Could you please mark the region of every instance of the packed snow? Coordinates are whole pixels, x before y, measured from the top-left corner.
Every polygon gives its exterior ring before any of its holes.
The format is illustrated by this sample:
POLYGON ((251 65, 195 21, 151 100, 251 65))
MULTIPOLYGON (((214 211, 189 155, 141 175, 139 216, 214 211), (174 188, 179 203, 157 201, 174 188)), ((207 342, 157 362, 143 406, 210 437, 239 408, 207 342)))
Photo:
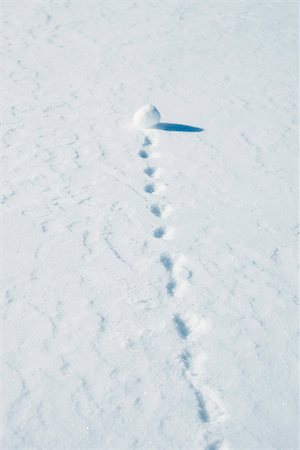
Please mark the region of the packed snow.
POLYGON ((297 210, 297 2, 293 0, 186 0, 105 1, 101 0, 2 0, 2 66, 6 74, 2 81, 2 269, 2 402, 2 449, 61 450, 298 450, 298 294, 297 259, 298 225, 297 210), (142 105, 156 105, 135 115, 142 105))
POLYGON ((150 128, 158 124, 160 120, 161 117, 159 112, 155 106, 153 105, 146 105, 141 108, 138 109, 135 113, 133 117, 133 121, 136 127, 144 129, 146 128, 150 128))

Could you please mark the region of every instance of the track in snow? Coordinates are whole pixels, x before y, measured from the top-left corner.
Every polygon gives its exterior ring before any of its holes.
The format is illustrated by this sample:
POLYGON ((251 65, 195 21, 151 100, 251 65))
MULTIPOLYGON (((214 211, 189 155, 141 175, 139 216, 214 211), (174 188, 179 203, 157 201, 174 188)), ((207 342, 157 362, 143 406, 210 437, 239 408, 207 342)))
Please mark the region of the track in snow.
MULTIPOLYGON (((165 287, 168 297, 182 299, 193 276, 192 270, 190 269, 187 258, 184 255, 178 254, 173 258, 169 252, 164 252, 160 254, 159 259, 168 276, 168 280, 165 287)), ((213 406, 214 411, 211 415, 206 399, 206 395, 199 387, 197 380, 199 376, 195 377, 195 371, 193 367, 193 359, 191 353, 185 348, 179 357, 184 367, 182 370, 183 376, 195 396, 197 414, 199 419, 203 425, 210 425, 212 416, 218 423, 218 417, 225 415, 224 411, 220 411, 211 398, 210 402, 213 406)), ((169 204, 165 197, 161 197, 158 202, 151 203, 149 207, 150 212, 161 222, 152 232, 153 237, 157 239, 172 240, 174 236, 175 230, 173 226, 169 224, 169 218, 173 211, 173 206, 169 204)), ((144 188, 144 192, 151 195, 160 195, 166 190, 166 186, 161 182, 162 169, 158 166, 154 166, 147 164, 143 171, 146 176, 153 179, 157 182, 150 182, 146 181, 144 188)), ((173 321, 175 329, 180 339, 188 345, 190 338, 193 333, 193 327, 188 324, 181 314, 176 311, 173 315, 173 321)), ((153 149, 153 143, 149 136, 146 136, 142 148, 138 153, 139 157, 147 161, 153 159, 159 159, 161 154, 153 149)), ((208 432, 207 440, 208 444, 205 450, 215 450, 228 448, 226 443, 223 438, 217 439, 208 432)), ((172 248, 172 253, 176 253, 175 243, 172 248)))

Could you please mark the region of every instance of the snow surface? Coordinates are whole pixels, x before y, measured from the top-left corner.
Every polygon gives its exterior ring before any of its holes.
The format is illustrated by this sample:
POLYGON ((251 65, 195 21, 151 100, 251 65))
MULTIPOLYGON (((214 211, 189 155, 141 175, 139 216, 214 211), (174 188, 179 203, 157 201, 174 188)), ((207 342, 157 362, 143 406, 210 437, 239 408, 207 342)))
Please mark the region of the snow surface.
POLYGON ((126 450, 293 450, 298 448, 297 307, 297 92, 296 85, 297 41, 297 2, 292 0, 198 0, 176 1, 64 0, 2 0, 3 65, 6 75, 3 85, 2 228, 2 284, 5 296, 2 305, 2 449, 68 450, 81 449, 126 450), (156 103, 165 121, 146 133, 135 129, 131 119, 135 110, 145 103, 156 103))

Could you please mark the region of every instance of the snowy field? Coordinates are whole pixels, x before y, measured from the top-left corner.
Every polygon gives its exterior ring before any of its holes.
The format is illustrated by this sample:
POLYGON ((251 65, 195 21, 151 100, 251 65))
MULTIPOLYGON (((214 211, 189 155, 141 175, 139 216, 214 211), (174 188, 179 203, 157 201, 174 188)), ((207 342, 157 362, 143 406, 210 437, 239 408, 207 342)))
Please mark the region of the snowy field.
POLYGON ((298 444, 297 251, 297 0, 1 0, 2 46, 2 159, 2 289, 2 438, 2 450, 298 450, 298 444), (143 131, 133 127, 132 114, 145 103, 154 103, 162 115, 160 127, 143 131))

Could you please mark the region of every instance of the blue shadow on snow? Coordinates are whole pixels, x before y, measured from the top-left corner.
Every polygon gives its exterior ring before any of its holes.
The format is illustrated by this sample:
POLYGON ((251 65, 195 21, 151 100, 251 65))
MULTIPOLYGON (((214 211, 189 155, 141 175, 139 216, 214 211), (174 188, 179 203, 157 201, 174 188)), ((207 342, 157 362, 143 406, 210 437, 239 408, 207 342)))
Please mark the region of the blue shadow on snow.
POLYGON ((155 129, 157 129, 166 131, 179 132, 200 132, 204 131, 204 129, 187 125, 172 123, 159 123, 150 128, 155 129))

